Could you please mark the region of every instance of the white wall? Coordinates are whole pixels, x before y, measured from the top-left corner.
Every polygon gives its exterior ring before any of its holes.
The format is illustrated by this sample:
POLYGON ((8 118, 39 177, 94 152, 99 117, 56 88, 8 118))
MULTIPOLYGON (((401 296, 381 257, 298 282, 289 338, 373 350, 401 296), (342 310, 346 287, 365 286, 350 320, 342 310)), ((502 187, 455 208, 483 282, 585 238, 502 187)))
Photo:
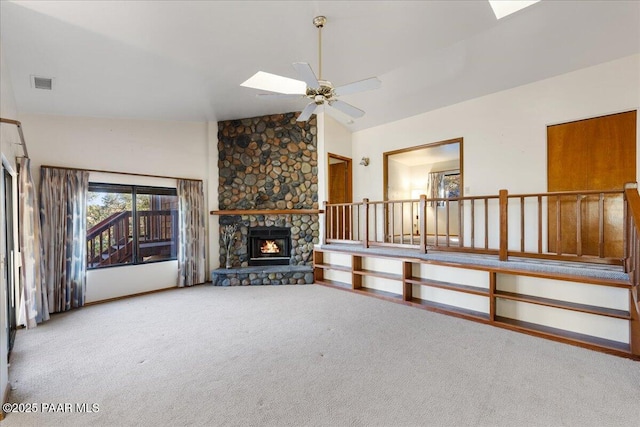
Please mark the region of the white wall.
MULTIPOLYGON (((375 200, 381 199, 383 188, 381 159, 384 152, 460 137, 464 137, 464 195, 496 195, 503 188, 512 193, 534 193, 547 191, 546 127, 550 125, 636 109, 640 108, 640 54, 625 58, 479 98, 388 124, 353 133, 353 157, 371 156, 371 165, 367 168, 354 170, 354 198, 359 199, 366 197, 375 200)), ((625 329, 618 324, 608 326, 606 331, 584 330, 580 328, 585 319, 576 319, 564 314, 557 316, 546 311, 503 303, 499 309, 510 316, 541 324, 548 324, 552 321, 572 330, 624 341, 625 329)), ((494 244, 498 234, 490 237, 490 245, 494 244)), ((518 238, 518 234, 510 232, 510 237, 518 238)))
MULTIPOLYGON (((208 185, 211 170, 210 149, 210 134, 207 122, 181 122, 73 117, 26 114, 20 117, 29 149, 35 180, 39 180, 39 169, 41 165, 59 166, 154 175, 177 178, 203 179, 205 186, 205 195, 211 197, 211 191, 208 185)), ((164 262, 138 266, 124 266, 89 272, 87 276, 87 302, 127 295, 175 286, 177 282, 177 262, 164 262)), ((175 186, 175 179, 166 180, 131 176, 131 184, 175 186)), ((99 178, 104 182, 121 182, 123 176, 108 174, 99 178)), ((212 261, 214 254, 210 253, 208 259, 212 261)), ((217 142, 217 123, 215 133, 217 142)))
MULTIPOLYGON (((323 210, 323 203, 328 200, 328 188, 327 181, 329 164, 328 161, 328 153, 335 154, 352 159, 351 140, 351 132, 330 116, 323 112, 317 113, 317 139, 318 161, 318 207, 323 210)), ((320 218, 320 244, 324 243, 324 222, 322 216, 320 218)), ((360 160, 356 162, 352 162, 352 167, 355 169, 360 160)))
POLYGON ((482 97, 384 125, 353 133, 353 158, 371 157, 370 167, 354 169, 354 196, 356 200, 367 197, 374 201, 382 199, 382 152, 460 137, 464 138, 464 196, 495 194, 502 188, 518 193, 546 192, 546 129, 548 125, 636 109, 640 106, 640 54, 482 97))
MULTIPOLYGON (((4 263, 0 269, 0 378, 0 399, 3 403, 9 388, 7 357, 8 351, 5 332, 8 322, 6 309, 7 299, 4 267, 4 263)), ((18 120, 16 104, 10 80, 7 64, 4 58, 2 47, 0 43, 0 117, 7 119, 18 120)), ((21 148, 17 145, 20 141, 16 126, 8 124, 0 124, 0 156, 7 164, 10 170, 16 171, 15 157, 22 154, 21 148)), ((0 231, 0 259, 4 260, 5 252, 5 227, 4 196, 0 194, 0 222, 3 226, 0 231)), ((17 199, 14 197, 14 206, 17 207, 17 199)), ((18 219, 17 214, 13 217, 18 219)), ((17 195, 16 190, 13 195, 17 195)))
MULTIPOLYGON (((319 206, 322 206, 323 202, 328 200, 328 188, 326 180, 329 165, 327 157, 329 153, 352 159, 352 151, 351 132, 330 116, 324 113, 320 113, 317 117, 318 135, 318 168, 319 174, 318 178, 319 184, 319 195, 318 193, 319 206)), ((352 168, 363 167, 358 165, 360 160, 352 162, 352 168)))

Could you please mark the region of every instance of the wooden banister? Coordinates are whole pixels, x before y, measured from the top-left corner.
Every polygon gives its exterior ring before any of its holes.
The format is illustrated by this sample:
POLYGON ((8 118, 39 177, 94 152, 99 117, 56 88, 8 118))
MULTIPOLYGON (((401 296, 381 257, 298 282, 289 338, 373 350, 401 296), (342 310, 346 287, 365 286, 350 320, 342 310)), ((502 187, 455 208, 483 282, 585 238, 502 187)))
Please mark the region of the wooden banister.
POLYGON ((502 189, 497 195, 471 196, 452 198, 428 198, 374 201, 368 199, 355 203, 325 204, 324 208, 328 243, 360 243, 366 247, 378 246, 417 249, 424 253, 428 250, 452 251, 494 255, 505 262, 511 256, 616 265, 622 265, 625 259, 620 244, 625 238, 623 231, 626 226, 622 218, 618 219, 615 212, 623 212, 624 194, 623 190, 591 191, 571 191, 523 194, 512 194, 502 189), (582 247, 586 240, 587 230, 581 230, 592 225, 586 221, 582 211, 587 204, 587 198, 591 199, 596 217, 590 233, 596 246, 587 250, 582 247), (566 216, 575 214, 574 230, 562 223, 566 216), (519 239, 510 238, 509 228, 519 233, 519 239), (354 222, 353 212, 357 212, 358 223, 354 222), (363 213, 358 210, 359 206, 363 206, 363 213), (463 234, 467 228, 467 240, 463 234))

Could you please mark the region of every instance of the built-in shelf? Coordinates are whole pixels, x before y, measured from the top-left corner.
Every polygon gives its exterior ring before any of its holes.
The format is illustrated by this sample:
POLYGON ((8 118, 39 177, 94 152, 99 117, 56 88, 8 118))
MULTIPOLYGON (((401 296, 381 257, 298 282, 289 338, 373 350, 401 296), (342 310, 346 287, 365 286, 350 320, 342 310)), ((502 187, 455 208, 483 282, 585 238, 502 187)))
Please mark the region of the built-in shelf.
POLYGON ((408 283, 455 291, 460 292, 482 296, 489 296, 489 290, 484 288, 454 283, 421 278, 417 277, 411 277, 406 279, 407 284, 408 283))
POLYGON ((438 312, 438 313, 454 315, 457 317, 471 318, 477 320, 490 321, 490 315, 486 313, 446 304, 416 298, 412 298, 410 301, 411 305, 426 309, 430 311, 438 312))
POLYGON ((327 279, 324 279, 320 280, 316 280, 316 283, 319 284, 338 288, 351 290, 353 288, 350 284, 334 280, 327 279))
POLYGON ((362 270, 353 270, 353 274, 365 276, 381 278, 385 279, 401 281, 403 278, 401 274, 397 274, 385 272, 364 269, 362 270))
POLYGON ((503 291, 497 291, 493 294, 498 298, 534 304, 557 308, 592 314, 622 319, 630 320, 631 318, 629 311, 620 310, 596 306, 558 300, 503 291))
POLYGON ((316 268, 331 270, 346 272, 352 273, 352 268, 349 266, 340 265, 326 264, 317 264, 313 266, 316 268))
POLYGON ((566 342, 575 343, 591 348, 596 347, 602 350, 612 350, 615 352, 621 352, 626 354, 630 352, 630 348, 629 344, 565 330, 509 318, 496 316, 495 321, 496 324, 527 333, 532 333, 535 335, 542 336, 566 342))
POLYGON ((314 275, 316 283, 327 286, 448 315, 459 317, 541 337, 621 356, 637 357, 630 344, 530 322, 499 316, 495 312, 499 301, 508 300, 549 307, 570 312, 580 312, 603 317, 594 317, 594 322, 617 319, 629 322, 632 335, 638 333, 633 330, 635 321, 630 311, 578 303, 545 297, 499 290, 501 281, 506 276, 526 276, 544 280, 551 279, 559 281, 557 286, 562 286, 562 281, 577 282, 586 286, 593 285, 631 289, 630 283, 620 280, 526 271, 491 266, 456 264, 403 256, 385 256, 378 253, 369 255, 358 251, 321 249, 315 248, 314 253, 314 275), (417 273, 417 266, 426 265, 480 272, 472 275, 462 274, 452 279, 463 283, 456 283, 429 278, 429 272, 417 273), (366 277, 372 277, 399 282, 402 290, 398 293, 366 287, 366 277), (438 294, 437 301, 428 299, 432 293, 420 293, 421 298, 414 297, 415 285, 452 291, 446 294, 438 294), (385 271, 375 270, 375 258, 392 258, 400 262, 394 267, 385 266, 385 271), (341 281, 324 279, 326 271, 342 272, 341 281), (341 258, 338 265, 332 264, 330 256, 324 254, 333 254, 350 257, 350 263, 341 258), (472 310, 463 306, 482 307, 482 298, 486 302, 487 312, 472 310), (474 286, 477 282, 488 283, 488 287, 474 286), (362 268, 366 260, 368 268, 362 268), (482 278, 482 272, 488 275, 482 278))
POLYGON ((402 301, 403 297, 401 294, 375 289, 369 288, 363 288, 365 287, 356 289, 356 292, 366 294, 372 295, 384 299, 397 300, 402 301))

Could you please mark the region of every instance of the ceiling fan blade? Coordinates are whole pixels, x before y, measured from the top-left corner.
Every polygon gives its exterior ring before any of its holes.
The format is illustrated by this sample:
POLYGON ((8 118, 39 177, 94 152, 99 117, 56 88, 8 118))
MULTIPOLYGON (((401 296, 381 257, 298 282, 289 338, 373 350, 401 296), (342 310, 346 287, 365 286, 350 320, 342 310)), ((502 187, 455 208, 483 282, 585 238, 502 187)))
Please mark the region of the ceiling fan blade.
POLYGON ((319 89, 320 85, 316 76, 308 63, 298 62, 293 64, 293 66, 296 70, 301 79, 305 82, 308 87, 314 89, 319 89))
POLYGON ((260 93, 256 95, 258 98, 265 99, 301 99, 306 98, 305 95, 299 94, 293 94, 271 93, 267 94, 263 93, 260 93))
POLYGON ((326 113, 330 116, 337 121, 346 125, 350 125, 354 123, 354 121, 351 117, 336 109, 332 107, 328 104, 325 105, 329 107, 324 109, 325 113, 326 113))
POLYGON ((364 111, 357 108, 347 103, 340 100, 334 100, 329 102, 329 105, 334 108, 354 118, 358 118, 362 117, 365 113, 364 111))
POLYGON ((302 81, 289 78, 265 72, 259 71, 250 78, 241 84, 241 86, 273 92, 287 94, 306 94, 306 83, 302 81))
POLYGON ((310 102, 304 109, 298 117, 296 121, 301 122, 307 121, 310 117, 318 105, 314 102, 310 102))
POLYGON ((355 82, 338 87, 334 89, 334 93, 338 96, 346 95, 369 90, 377 89, 381 87, 381 81, 377 77, 374 77, 355 82))

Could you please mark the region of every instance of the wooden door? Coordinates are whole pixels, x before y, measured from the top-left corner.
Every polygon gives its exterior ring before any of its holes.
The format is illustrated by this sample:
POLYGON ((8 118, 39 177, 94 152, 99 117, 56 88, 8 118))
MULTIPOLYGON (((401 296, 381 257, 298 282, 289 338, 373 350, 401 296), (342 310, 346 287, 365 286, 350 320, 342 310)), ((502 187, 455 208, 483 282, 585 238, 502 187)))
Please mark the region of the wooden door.
MULTIPOLYGON (((551 126, 547 127, 548 181, 548 191, 622 190, 625 183, 636 181, 636 111, 622 113, 551 126)), ((622 257, 623 253, 622 225, 623 211, 622 196, 611 197, 607 195, 601 203, 598 195, 578 199, 574 196, 568 196, 555 200, 549 200, 549 251, 566 254, 576 254, 613 257, 622 257), (562 239, 561 247, 556 242, 559 222, 562 239), (602 235, 603 247, 600 246, 602 235)))
MULTIPOLYGON (((329 185, 328 204, 352 203, 352 178, 351 159, 333 154, 329 154, 329 170, 328 179, 329 185)), ((351 239, 351 234, 352 212, 346 207, 339 207, 332 212, 334 220, 330 224, 330 238, 351 239)))

